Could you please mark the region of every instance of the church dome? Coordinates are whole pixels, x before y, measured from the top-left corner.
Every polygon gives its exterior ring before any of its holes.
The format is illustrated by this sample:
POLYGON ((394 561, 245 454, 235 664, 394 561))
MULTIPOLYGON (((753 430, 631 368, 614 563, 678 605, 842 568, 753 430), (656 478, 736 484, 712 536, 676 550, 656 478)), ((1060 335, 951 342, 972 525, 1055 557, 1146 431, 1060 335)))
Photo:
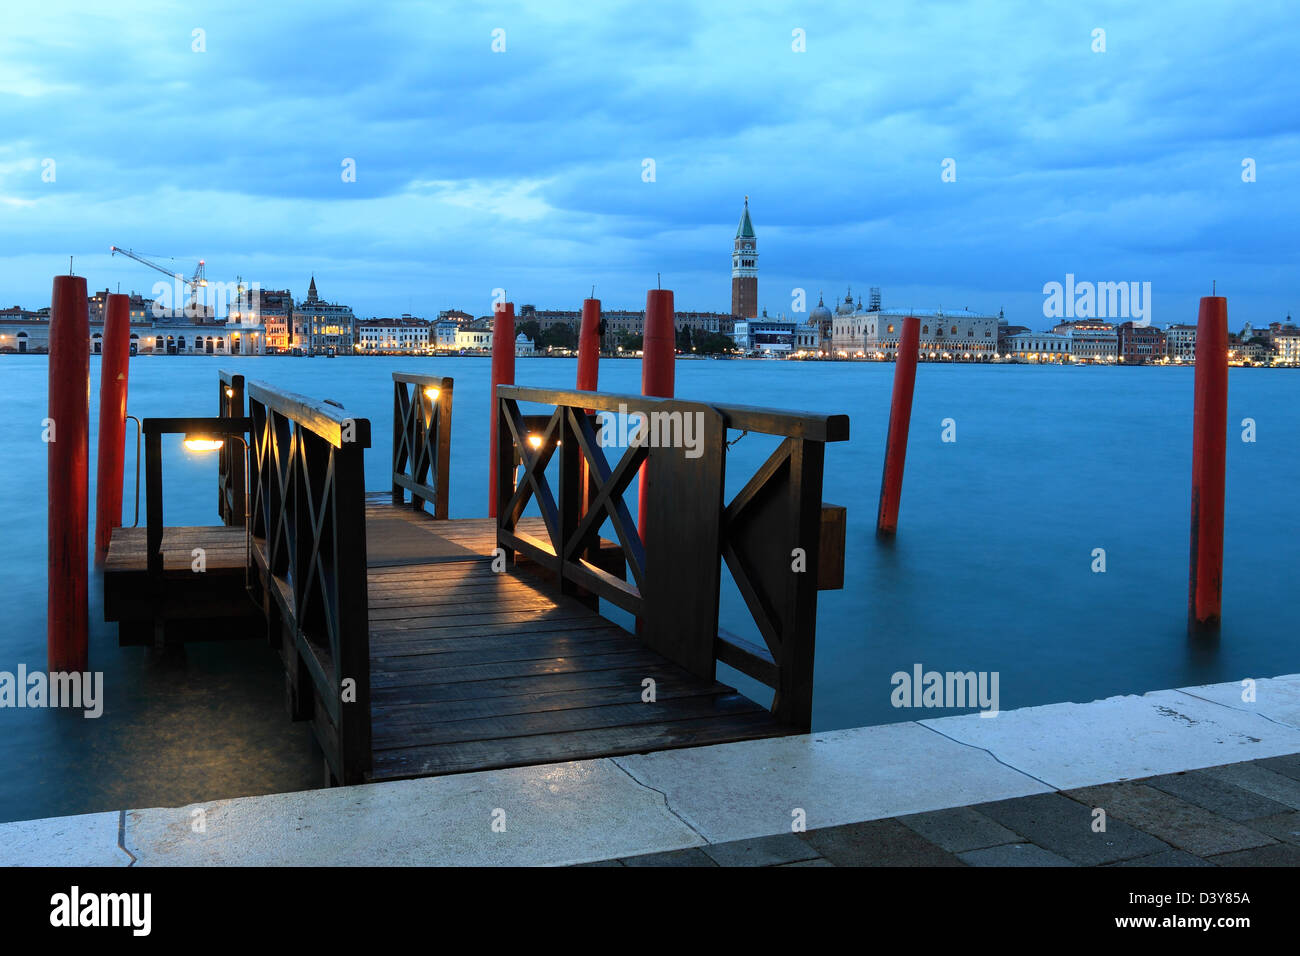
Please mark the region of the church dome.
POLYGON ((847 315, 851 314, 855 311, 850 290, 845 297, 843 301, 836 306, 836 313, 840 315, 847 315))
POLYGON ((821 296, 819 296, 819 303, 811 312, 809 318, 810 322, 826 322, 831 321, 833 317, 831 312, 825 305, 821 296))

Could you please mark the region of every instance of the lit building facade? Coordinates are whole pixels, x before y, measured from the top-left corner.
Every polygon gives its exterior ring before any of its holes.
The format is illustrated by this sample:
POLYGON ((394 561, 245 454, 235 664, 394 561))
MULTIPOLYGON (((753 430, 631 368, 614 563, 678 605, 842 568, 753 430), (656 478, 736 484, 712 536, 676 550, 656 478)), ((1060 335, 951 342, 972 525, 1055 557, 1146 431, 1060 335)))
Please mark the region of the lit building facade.
POLYGON ((353 351, 356 320, 350 307, 325 301, 319 297, 313 275, 310 283, 307 298, 300 302, 293 313, 293 347, 312 353, 317 353, 333 349, 338 355, 353 351))

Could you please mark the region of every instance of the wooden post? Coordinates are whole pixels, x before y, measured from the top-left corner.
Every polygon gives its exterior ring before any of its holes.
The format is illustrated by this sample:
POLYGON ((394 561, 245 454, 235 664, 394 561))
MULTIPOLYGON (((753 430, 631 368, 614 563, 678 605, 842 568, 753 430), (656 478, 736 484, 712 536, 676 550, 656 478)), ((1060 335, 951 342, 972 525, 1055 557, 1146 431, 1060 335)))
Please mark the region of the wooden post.
POLYGON ((89 320, 86 279, 80 276, 56 276, 53 281, 49 341, 48 423, 48 525, 47 666, 50 673, 88 671, 88 557, 89 320))
MULTIPOLYGON (((401 451, 404 439, 409 430, 409 420, 412 413, 409 395, 418 390, 419 385, 411 385, 412 392, 408 393, 408 384, 394 379, 394 392, 391 464, 392 479, 391 488, 391 501, 394 506, 401 506, 405 502, 404 489, 398 482, 398 477, 403 471, 405 460, 401 451)), ((411 450, 407 449, 404 454, 409 456, 411 450)))
POLYGON ((111 293, 107 298, 102 352, 98 436, 95 564, 101 567, 106 559, 113 528, 120 526, 123 487, 125 435, 130 347, 129 296, 111 293))
POLYGON ((1189 624, 1205 624, 1220 621, 1221 608, 1228 386, 1226 297, 1201 297, 1198 318, 1194 386, 1193 456, 1189 582, 1189 624))
POLYGON ((491 408, 490 431, 489 517, 497 517, 498 429, 497 386, 503 384, 514 384, 515 362, 514 303, 506 302, 494 305, 494 321, 492 346, 491 389, 490 404, 491 408))
MULTIPOLYGON (((648 291, 643 337, 642 395, 673 398, 675 381, 674 371, 675 353, 674 299, 672 290, 654 289, 648 291)), ((643 543, 646 539, 645 530, 648 513, 648 470, 644 465, 640 471, 638 498, 639 511, 637 524, 643 543)))
POLYGON ((896 357, 890 416, 878 511, 877 534, 892 535, 896 532, 918 357, 919 339, 919 318, 907 315, 903 320, 896 357))

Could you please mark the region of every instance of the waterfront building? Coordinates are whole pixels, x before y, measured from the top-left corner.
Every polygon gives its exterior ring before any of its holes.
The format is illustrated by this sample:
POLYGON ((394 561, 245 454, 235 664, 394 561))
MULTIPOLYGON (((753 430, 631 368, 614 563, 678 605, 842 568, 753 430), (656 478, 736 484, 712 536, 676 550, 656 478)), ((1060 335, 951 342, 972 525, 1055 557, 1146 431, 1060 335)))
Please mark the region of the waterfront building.
POLYGON ((1169 361, 1177 363, 1194 364, 1197 330, 1197 325, 1179 324, 1174 324, 1166 327, 1166 355, 1169 361))
POLYGON ((1068 363, 1071 359, 1071 340, 1070 336, 1054 332, 1037 332, 1025 330, 1004 337, 1000 353, 1005 360, 1035 363, 1068 363))
POLYGON ((451 351, 456 349, 456 335, 462 323, 448 317, 441 317, 432 324, 430 334, 431 346, 440 351, 451 351))
POLYGON ((298 304, 293 316, 293 346, 315 354, 332 348, 339 354, 353 351, 356 320, 350 307, 345 305, 327 302, 319 297, 313 275, 310 282, 307 298, 298 304))
POLYGON ((1117 362, 1119 357, 1119 338, 1113 323, 1095 319, 1083 319, 1083 320, 1059 322, 1053 329, 1054 333, 1067 336, 1070 340, 1070 353, 1073 361, 1086 364, 1091 363, 1107 364, 1117 362))
POLYGON ((516 338, 515 343, 515 351, 517 356, 533 356, 536 351, 534 341, 521 332, 516 338))
MULTIPOLYGON (((732 336, 737 317, 726 313, 687 311, 674 313, 674 324, 677 329, 689 328, 693 331, 706 331, 732 336)), ((606 324, 606 336, 622 334, 633 336, 643 336, 645 311, 603 309, 601 315, 606 324)), ((523 306, 516 321, 536 321, 542 332, 556 325, 567 324, 576 330, 580 329, 581 312, 577 310, 539 310, 532 306, 523 306)))
POLYGON ((1273 346, 1273 364, 1293 366, 1300 365, 1300 330, 1293 326, 1288 330, 1280 330, 1273 333, 1271 337, 1273 346))
POLYGON ((1119 361, 1125 364, 1147 364, 1165 359, 1167 346, 1165 333, 1157 327, 1146 325, 1139 325, 1130 320, 1119 324, 1116 328, 1119 361))
POLYGON ((405 314, 399 318, 373 318, 356 321, 355 351, 363 353, 409 352, 427 352, 430 347, 431 322, 405 314))
POLYGON ((733 241, 732 260, 732 284, 731 313, 741 318, 756 318, 758 314, 757 256, 756 237, 748 207, 748 199, 746 195, 742 215, 733 241))
POLYGON ((241 283, 237 288, 236 298, 227 311, 227 326, 254 327, 261 331, 265 352, 271 354, 287 350, 291 347, 294 310, 294 299, 288 290, 264 290, 254 287, 250 288, 241 283))
POLYGON ((738 348, 746 352, 755 352, 764 354, 785 356, 794 351, 796 333, 799 323, 780 317, 771 320, 764 311, 763 317, 755 319, 742 319, 735 322, 732 336, 738 348))
POLYGON ((49 331, 48 315, 44 320, 16 306, 11 309, 0 310, 0 353, 44 353, 48 351, 49 331))
POLYGON ((904 318, 915 315, 920 321, 919 354, 922 360, 945 361, 992 361, 998 353, 999 316, 975 312, 969 309, 949 310, 862 309, 861 298, 855 306, 850 292, 837 307, 832 322, 832 348, 835 356, 841 358, 867 357, 895 359, 904 318))
POLYGON ((1267 344, 1257 341, 1250 342, 1238 342, 1229 344, 1229 358, 1230 364, 1258 366, 1269 364, 1273 354, 1267 344))
POLYGON ((492 342, 492 328, 489 320, 479 320, 459 328, 456 334, 455 345, 458 350, 490 350, 492 342))

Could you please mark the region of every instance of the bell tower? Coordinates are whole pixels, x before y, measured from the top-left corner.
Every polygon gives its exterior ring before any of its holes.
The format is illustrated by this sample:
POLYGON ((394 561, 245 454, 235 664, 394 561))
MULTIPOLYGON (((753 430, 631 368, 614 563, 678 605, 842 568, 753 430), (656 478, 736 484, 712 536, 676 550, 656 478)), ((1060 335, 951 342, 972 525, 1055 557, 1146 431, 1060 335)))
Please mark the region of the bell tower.
POLYGON ((757 259, 756 238, 748 207, 748 198, 746 195, 744 208, 734 241, 732 261, 732 290, 731 311, 733 315, 749 318, 757 318, 757 259))

